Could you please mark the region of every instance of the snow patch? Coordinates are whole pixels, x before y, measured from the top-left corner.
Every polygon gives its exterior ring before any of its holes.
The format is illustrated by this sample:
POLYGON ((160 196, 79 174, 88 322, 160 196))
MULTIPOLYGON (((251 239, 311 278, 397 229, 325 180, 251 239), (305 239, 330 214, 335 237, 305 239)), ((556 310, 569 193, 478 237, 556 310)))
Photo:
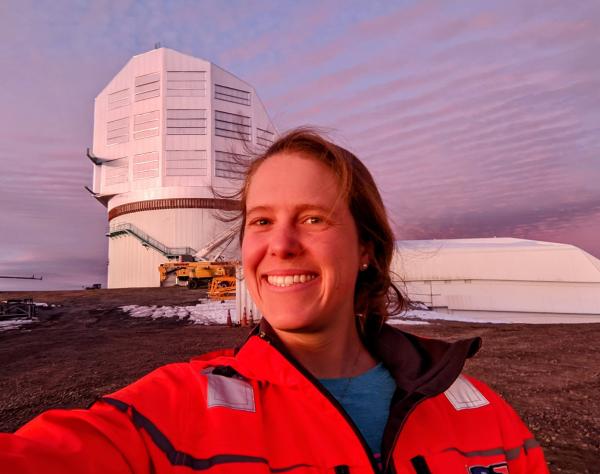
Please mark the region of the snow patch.
POLYGON ((582 315, 573 317, 557 315, 498 315, 491 312, 486 313, 482 312, 477 314, 462 314, 457 312, 450 314, 430 310, 418 309, 410 310, 399 316, 395 316, 389 320, 390 324, 410 324, 410 321, 448 321, 472 323, 513 324, 570 324, 593 323, 600 323, 600 318, 596 315, 582 315))
POLYGON ((121 310, 127 313, 132 317, 157 319, 164 318, 175 318, 181 320, 189 320, 195 324, 208 325, 224 325, 227 321, 227 314, 229 310, 232 317, 235 317, 236 307, 234 299, 222 303, 209 301, 200 303, 193 306, 145 306, 131 305, 119 307, 121 310))
POLYGON ((407 317, 411 319, 424 320, 437 320, 474 323, 486 323, 503 324, 519 322, 521 321, 514 321, 504 318, 482 317, 484 318, 474 317, 469 315, 451 314, 443 313, 430 310, 412 310, 407 312, 407 317))
POLYGON ((13 329, 18 329, 33 322, 37 322, 36 318, 32 319, 12 319, 0 320, 0 332, 13 329))
POLYGON ((391 325, 426 325, 431 324, 427 321, 416 320, 410 319, 395 318, 391 318, 387 320, 387 323, 391 325))

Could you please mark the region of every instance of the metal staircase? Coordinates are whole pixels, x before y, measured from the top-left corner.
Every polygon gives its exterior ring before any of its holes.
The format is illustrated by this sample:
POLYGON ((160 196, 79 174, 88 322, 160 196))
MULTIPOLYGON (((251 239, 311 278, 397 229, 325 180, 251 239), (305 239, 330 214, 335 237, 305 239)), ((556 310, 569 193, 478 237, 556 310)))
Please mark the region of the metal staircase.
POLYGON ((152 248, 160 253, 169 259, 176 259, 182 256, 193 256, 198 252, 190 247, 168 247, 157 240, 153 238, 143 231, 130 223, 120 223, 122 224, 111 225, 109 231, 106 235, 110 238, 113 238, 129 234, 138 239, 144 247, 152 248))

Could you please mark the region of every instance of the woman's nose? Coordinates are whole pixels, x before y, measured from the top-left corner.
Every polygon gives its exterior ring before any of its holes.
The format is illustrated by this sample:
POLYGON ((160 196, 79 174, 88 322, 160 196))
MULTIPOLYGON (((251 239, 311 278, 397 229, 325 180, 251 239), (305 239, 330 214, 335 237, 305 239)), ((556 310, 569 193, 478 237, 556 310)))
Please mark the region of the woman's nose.
POLYGON ((273 229, 270 236, 270 249, 271 255, 281 258, 291 258, 295 257, 301 253, 302 249, 297 231, 292 225, 280 225, 273 229))

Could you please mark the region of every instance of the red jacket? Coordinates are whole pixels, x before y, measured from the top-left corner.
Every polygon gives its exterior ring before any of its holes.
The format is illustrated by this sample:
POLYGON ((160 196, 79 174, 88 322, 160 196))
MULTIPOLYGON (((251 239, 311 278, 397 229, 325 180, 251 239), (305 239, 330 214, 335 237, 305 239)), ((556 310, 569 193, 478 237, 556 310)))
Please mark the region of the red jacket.
MULTIPOLYGON (((100 400, 88 410, 54 410, 46 412, 21 428, 13 435, 0 435, 0 465, 6 473, 190 473, 198 471, 210 474, 238 472, 249 473, 373 473, 375 462, 367 444, 343 409, 305 369, 295 363, 264 322, 237 352, 214 353, 192 361, 162 367, 129 386, 100 400)), ((382 447, 387 473, 548 473, 540 446, 508 404, 481 382, 459 375, 465 359, 478 350, 479 339, 467 340, 452 344, 414 337, 385 325, 370 350, 388 367, 399 386, 393 398, 382 447)))

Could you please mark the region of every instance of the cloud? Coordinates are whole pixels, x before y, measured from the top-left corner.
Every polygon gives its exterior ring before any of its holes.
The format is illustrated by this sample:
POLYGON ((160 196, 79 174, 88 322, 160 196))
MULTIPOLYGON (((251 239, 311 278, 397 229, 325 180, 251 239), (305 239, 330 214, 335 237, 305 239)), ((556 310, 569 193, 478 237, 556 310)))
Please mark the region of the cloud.
POLYGON ((405 222, 399 224, 398 234, 404 239, 437 238, 503 237, 510 236, 543 240, 546 236, 560 242, 560 236, 572 235, 586 225, 593 230, 600 230, 600 224, 600 195, 594 199, 557 206, 541 202, 527 209, 518 209, 506 208, 502 210, 498 209, 493 212, 488 212, 482 209, 474 210, 469 213, 458 213, 447 207, 445 216, 439 216, 434 219, 424 219, 417 223, 405 222))
POLYGON ((307 122, 336 130, 334 135, 363 159, 374 174, 401 236, 428 238, 510 235, 578 243, 598 256, 600 155, 600 42, 596 27, 600 20, 600 3, 498 1, 470 5, 436 1, 402 2, 324 2, 317 4, 281 1, 240 2, 150 1, 33 2, 25 0, 0 3, 0 57, 5 73, 0 91, 0 162, 4 168, 0 176, 1 247, 0 268, 21 273, 46 272, 58 287, 104 281, 106 258, 106 210, 81 188, 92 181, 92 168, 84 152, 91 142, 94 98, 133 55, 149 50, 156 43, 213 61, 254 85, 280 130, 307 122))

